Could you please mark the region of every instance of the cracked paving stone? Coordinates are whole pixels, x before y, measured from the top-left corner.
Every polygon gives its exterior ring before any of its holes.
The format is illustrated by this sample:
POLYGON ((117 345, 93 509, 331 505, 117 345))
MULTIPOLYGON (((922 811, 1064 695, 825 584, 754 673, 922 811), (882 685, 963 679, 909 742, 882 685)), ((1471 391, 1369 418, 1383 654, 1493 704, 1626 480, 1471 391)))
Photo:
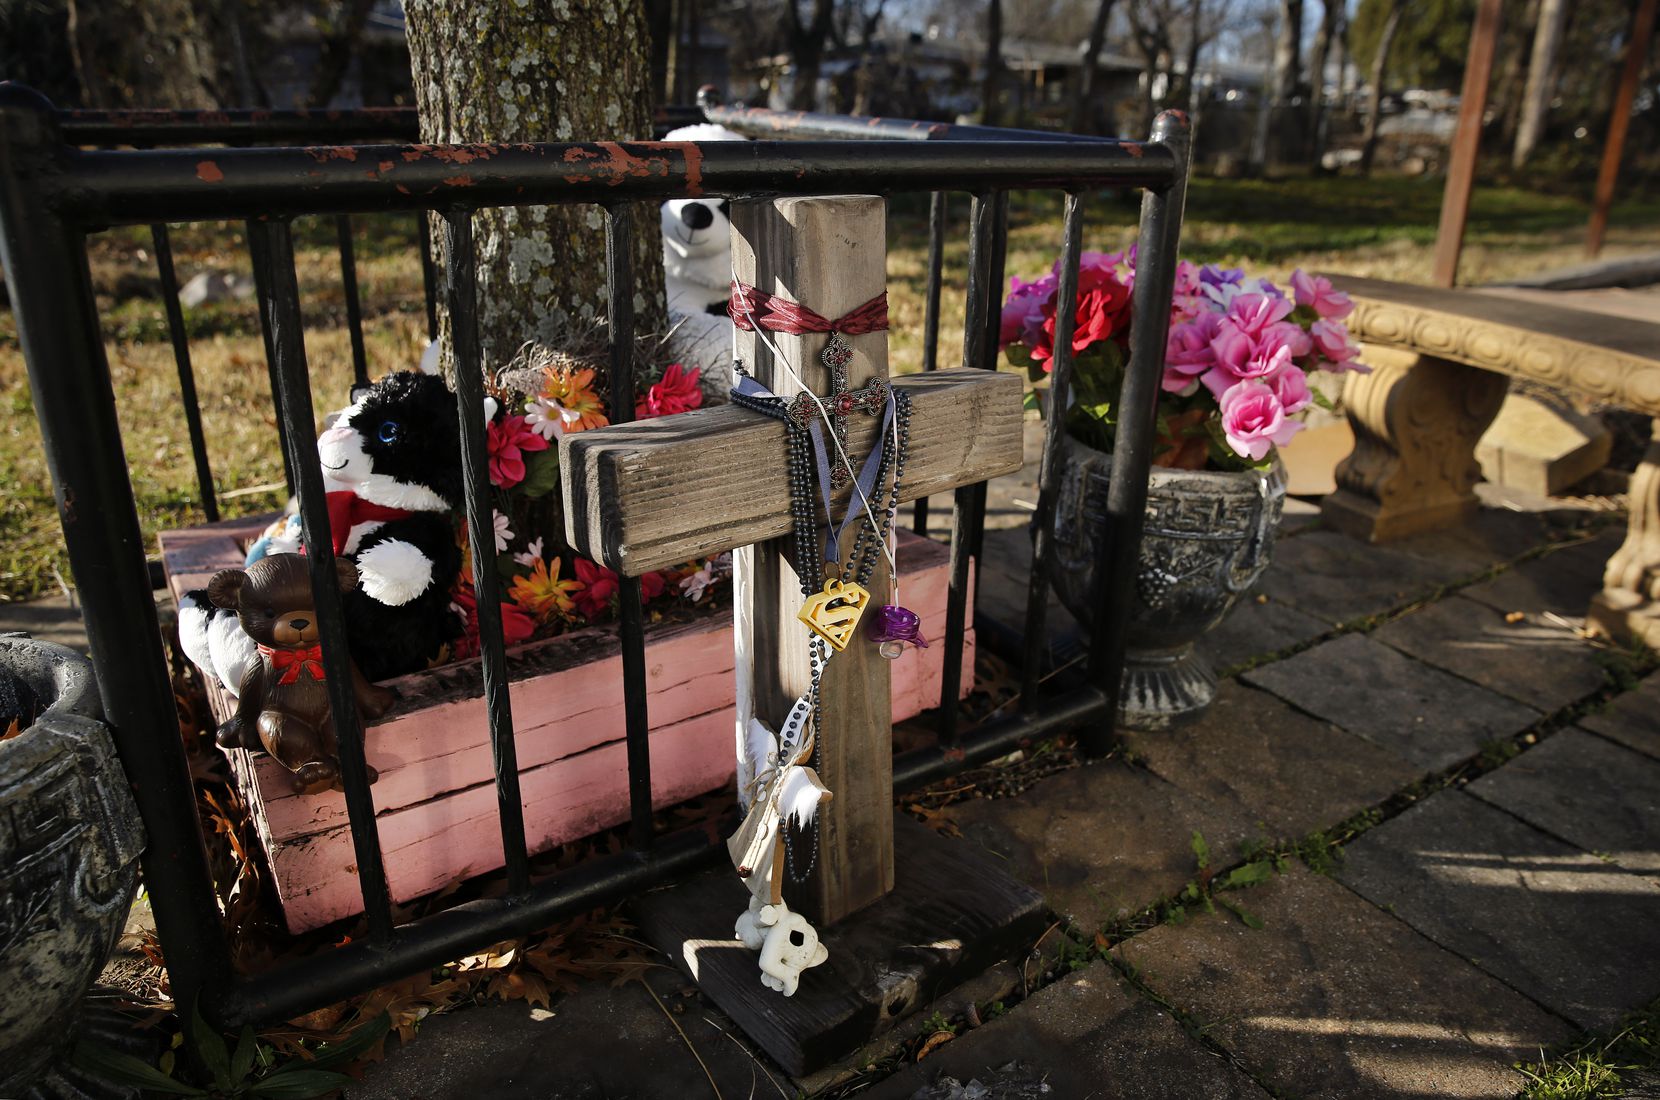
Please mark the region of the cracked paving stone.
POLYGON ((1557 549, 1509 569, 1492 579, 1461 590, 1460 594, 1502 612, 1522 611, 1532 615, 1557 615, 1569 628, 1581 625, 1592 597, 1601 591, 1603 571, 1608 558, 1618 547, 1624 535, 1623 528, 1557 549))
POLYGON ((1660 882, 1660 762, 1583 731, 1570 729, 1559 732, 1469 785, 1469 791, 1544 830, 1590 852, 1603 854, 1621 867, 1660 882))
POLYGON ((543 1010, 520 1001, 487 1003, 426 1019, 414 1041, 389 1048, 387 1060, 367 1067, 362 1081, 344 1091, 346 1100, 454 1100, 461 1096, 496 1100, 606 1100, 617 1097, 688 1097, 709 1082, 687 1043, 695 1048, 725 1096, 794 1096, 788 1078, 747 1051, 736 1025, 702 1003, 695 991, 684 997, 681 978, 662 970, 652 982, 666 1009, 677 1014, 672 1021, 638 982, 618 987, 587 985, 543 1010), (686 1031, 685 1039, 676 1031, 675 1022, 686 1031))
POLYGON ((1152 771, 1182 789, 1253 822, 1262 822, 1273 837, 1288 840, 1343 820, 1362 809, 1376 805, 1417 778, 1422 770, 1391 752, 1328 723, 1310 718, 1268 692, 1230 682, 1221 685, 1213 706, 1195 723, 1154 734, 1126 734, 1127 744, 1152 771))
POLYGON ((1043 1095, 1059 1100, 1263 1100, 1269 1095, 1227 1062, 1185 1034, 1165 1010, 1124 990, 1117 975, 1105 962, 1098 962, 1041 990, 1005 1014, 950 1041, 861 1096, 873 1100, 895 1100, 952 1095, 940 1079, 948 1077, 966 1086, 977 1079, 986 1089, 985 1100, 1041 1094, 1030 1088, 1037 1081, 1049 1087, 1043 1095))
POLYGON ((1195 874, 1192 834, 1199 831, 1218 856, 1237 851, 1240 843, 1261 833, 1250 819, 1191 795, 1149 773, 1114 759, 1051 776, 1015 797, 954 803, 948 811, 968 842, 976 843, 1006 863, 1008 872, 1042 892, 1051 907, 1084 928, 1097 928, 1180 891, 1195 874))
POLYGON ((1330 879, 1296 866, 1261 887, 1227 895, 1263 922, 1263 929, 1252 929, 1225 910, 1157 928, 1132 938, 1115 949, 1146 983, 1237 1059, 1255 1078, 1279 1095, 1338 1100, 1418 1100, 1431 1096, 1511 1100, 1524 1082, 1512 1065, 1573 1034, 1570 1026, 1330 879))
POLYGON ((1459 790, 1439 792, 1348 845, 1338 875, 1343 882, 1438 943, 1582 1027, 1594 1030, 1613 1024, 1625 1012, 1660 994, 1660 890, 1639 876, 1623 872, 1459 790))
POLYGON ((1592 695, 1606 685, 1599 649, 1576 635, 1571 629, 1533 616, 1516 622, 1507 622, 1507 613, 1458 594, 1403 616, 1375 631, 1371 637, 1418 659, 1548 713, 1592 695))
POLYGON ((1241 675, 1245 682, 1270 691, 1302 709, 1396 753, 1424 769, 1439 771, 1478 753, 1486 742, 1514 735, 1533 723, 1540 715, 1528 707, 1407 656, 1366 636, 1351 634, 1321 644, 1287 659, 1241 675))
POLYGON ((1468 573, 1468 566, 1429 560, 1388 547, 1374 546, 1328 530, 1315 530, 1276 542, 1273 565, 1258 584, 1260 591, 1332 626, 1384 612, 1421 597, 1468 573))
POLYGON ((1581 717, 1579 725, 1600 735, 1652 758, 1660 759, 1660 673, 1653 673, 1641 682, 1638 687, 1615 698, 1605 710, 1581 717))
POLYGON ((1251 661, 1304 644, 1327 632, 1330 625, 1313 616, 1265 596, 1260 600, 1254 592, 1241 598, 1221 622, 1200 639, 1197 647, 1200 654, 1215 671, 1223 672, 1251 661))

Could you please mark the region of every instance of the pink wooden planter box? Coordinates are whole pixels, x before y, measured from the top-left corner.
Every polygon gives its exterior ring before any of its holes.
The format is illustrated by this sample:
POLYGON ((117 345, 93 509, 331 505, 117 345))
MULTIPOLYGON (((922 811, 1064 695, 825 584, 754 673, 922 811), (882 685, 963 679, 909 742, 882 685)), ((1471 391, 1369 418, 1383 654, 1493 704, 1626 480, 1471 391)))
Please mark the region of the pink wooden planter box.
MULTIPOLYGON (((395 710, 366 730, 366 753, 380 779, 371 787, 390 892, 399 904, 503 865, 486 711, 474 661, 390 680, 403 697, 395 710)), ((528 843, 533 854, 621 823, 629 815, 619 646, 613 628, 595 627, 515 649, 510 688, 528 843)), ((734 779, 733 660, 730 611, 694 622, 648 630, 646 646, 654 803, 659 809, 721 787, 734 779)), ((290 792, 285 771, 264 754, 229 752, 233 772, 251 808, 290 931, 301 932, 363 911, 344 798, 337 792, 301 797, 290 792)), ((159 536, 174 598, 205 583, 217 569, 242 565, 245 545, 264 528, 270 516, 168 532, 159 536)), ((898 549, 905 603, 920 614, 931 638, 942 636, 949 577, 948 548, 902 532, 898 549)), ((937 645, 925 650, 909 649, 893 668, 892 713, 897 722, 938 704, 945 650, 937 645)), ((963 695, 973 687, 974 637, 968 630, 962 660, 963 695)), ((227 696, 210 691, 217 717, 227 717, 227 696)))

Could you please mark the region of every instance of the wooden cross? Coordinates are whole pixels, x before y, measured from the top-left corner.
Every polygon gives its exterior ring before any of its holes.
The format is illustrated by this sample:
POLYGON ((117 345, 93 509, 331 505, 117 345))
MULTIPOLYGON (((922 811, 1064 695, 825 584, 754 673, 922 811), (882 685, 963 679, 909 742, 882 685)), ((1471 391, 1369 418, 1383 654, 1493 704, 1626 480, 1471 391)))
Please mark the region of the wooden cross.
MULTIPOLYGON (((753 654, 757 715, 776 730, 808 684, 807 632, 796 616, 802 604, 796 566, 819 578, 822 563, 789 561, 790 506, 783 423, 731 405, 564 436, 561 445, 568 541, 576 550, 621 573, 634 576, 732 549, 736 568, 751 570, 749 604, 735 615, 753 654)), ((835 796, 822 807, 819 859, 803 892, 788 901, 822 928, 878 899, 894 887, 889 664, 862 633, 828 662, 821 687, 825 701, 820 776, 835 796)), ((740 281, 804 304, 826 317, 837 317, 881 293, 886 284, 886 203, 877 196, 847 196, 734 203, 733 262, 740 281)), ((1022 458, 1022 378, 1012 374, 957 367, 892 380, 911 395, 913 412, 902 501, 935 494, 1020 469, 1022 458)), ((887 332, 842 337, 852 350, 839 380, 820 359, 826 334, 769 336, 797 376, 819 395, 842 397, 847 377, 858 383, 850 398, 887 383, 887 332)), ((738 355, 759 381, 787 400, 801 391, 753 332, 739 331, 738 355)), ((847 424, 846 452, 857 464, 879 441, 880 416, 847 424)), ((869 579, 872 604, 888 603, 890 577, 884 562, 869 579)), ((840 514, 851 490, 842 490, 832 505, 840 514)))

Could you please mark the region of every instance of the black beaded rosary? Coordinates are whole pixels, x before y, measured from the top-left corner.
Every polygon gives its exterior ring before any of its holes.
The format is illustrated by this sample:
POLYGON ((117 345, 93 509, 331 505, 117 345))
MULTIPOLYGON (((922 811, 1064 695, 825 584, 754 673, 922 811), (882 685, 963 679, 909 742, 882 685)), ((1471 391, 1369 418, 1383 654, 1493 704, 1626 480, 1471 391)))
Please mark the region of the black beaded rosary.
MULTIPOLYGON (((822 762, 822 743, 816 736, 823 727, 822 675, 832 649, 846 648, 870 599, 868 586, 878 560, 887 553, 888 540, 897 511, 907 458, 912 407, 909 394, 879 382, 885 405, 891 404, 883 418, 882 443, 873 476, 852 477, 852 463, 835 432, 830 435, 837 454, 824 454, 824 433, 814 433, 815 422, 801 414, 804 396, 818 414, 828 419, 830 414, 816 398, 805 394, 792 401, 770 395, 742 392, 742 382, 732 393, 732 402, 782 421, 786 430, 786 469, 789 487, 794 557, 805 605, 799 617, 812 631, 809 643, 810 679, 808 695, 815 738, 810 764, 816 769, 822 762), (845 561, 837 557, 838 530, 831 520, 823 545, 816 513, 815 487, 827 502, 829 493, 818 482, 835 469, 847 474, 832 481, 856 482, 846 521, 859 522, 845 561), (822 577, 814 581, 814 564, 822 562, 822 577), (891 478, 885 501, 880 499, 891 478)), ((805 868, 797 868, 793 830, 785 828, 786 868, 792 882, 803 883, 815 867, 819 851, 819 829, 816 817, 811 827, 812 851, 805 868)), ((897 658, 902 646, 890 637, 878 637, 883 657, 897 658)), ((909 611, 889 605, 882 608, 879 624, 898 614, 915 618, 909 611)), ((741 379, 751 378, 740 362, 733 367, 741 379)), ((780 745, 780 760, 786 757, 787 747, 780 745)))

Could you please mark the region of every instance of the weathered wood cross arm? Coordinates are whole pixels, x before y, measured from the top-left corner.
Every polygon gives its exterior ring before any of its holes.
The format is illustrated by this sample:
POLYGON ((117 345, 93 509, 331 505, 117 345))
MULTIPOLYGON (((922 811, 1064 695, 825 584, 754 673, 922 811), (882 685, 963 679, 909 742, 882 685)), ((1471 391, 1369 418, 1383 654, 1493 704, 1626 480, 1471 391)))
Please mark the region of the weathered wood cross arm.
MULTIPOLYGON (((634 576, 788 534, 790 518, 782 423, 738 406, 724 406, 567 435, 560 444, 567 538, 575 550, 624 575, 634 576)), ((901 499, 909 501, 1016 471, 1022 465, 1022 380, 1014 374, 956 367, 891 380, 913 398, 913 424, 931 429, 913 432, 901 499)), ((875 443, 880 418, 856 415, 849 423, 849 454, 859 463, 875 443)))

